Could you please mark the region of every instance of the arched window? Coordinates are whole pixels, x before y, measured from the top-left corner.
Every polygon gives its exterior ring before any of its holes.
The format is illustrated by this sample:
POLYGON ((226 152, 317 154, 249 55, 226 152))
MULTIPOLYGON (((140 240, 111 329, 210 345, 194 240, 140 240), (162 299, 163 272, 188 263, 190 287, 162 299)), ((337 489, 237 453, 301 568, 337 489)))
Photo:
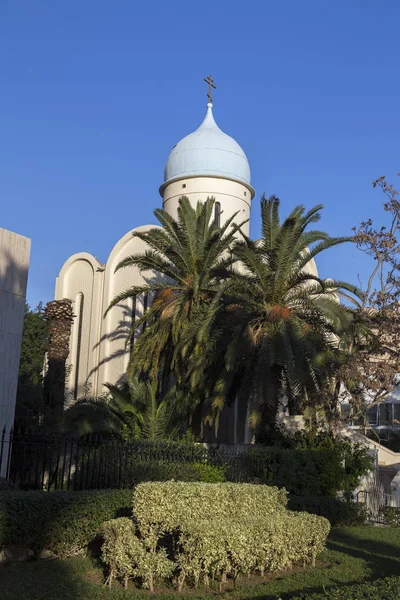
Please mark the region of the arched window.
POLYGON ((81 293, 77 296, 76 309, 76 314, 78 318, 78 322, 76 323, 77 329, 76 356, 74 390, 74 399, 76 400, 78 396, 79 376, 79 371, 81 352, 82 333, 83 323, 84 297, 85 296, 81 293))
POLYGON ((215 202, 214 209, 214 215, 215 225, 218 227, 220 227, 220 220, 221 210, 221 206, 220 202, 215 202))

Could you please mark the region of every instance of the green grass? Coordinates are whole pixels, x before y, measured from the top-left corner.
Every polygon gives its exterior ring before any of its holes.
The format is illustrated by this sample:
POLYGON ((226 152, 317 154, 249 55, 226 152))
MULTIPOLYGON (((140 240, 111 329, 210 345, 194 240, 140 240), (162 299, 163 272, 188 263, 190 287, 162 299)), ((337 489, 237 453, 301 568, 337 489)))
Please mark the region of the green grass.
MULTIPOLYGON (((400 575, 400 531, 395 529, 367 527, 354 527, 333 530, 329 539, 328 548, 319 559, 330 566, 322 566, 262 584, 250 585, 245 581, 239 589, 226 591, 217 597, 221 600, 238 600, 245 599, 276 600, 280 597, 286 600, 305 592, 319 592, 341 586, 393 575, 400 575)), ((0 567, 0 600, 148 600, 152 597, 146 592, 131 589, 126 592, 117 587, 110 591, 99 583, 102 579, 102 573, 97 564, 89 558, 77 557, 66 561, 59 561, 20 563, 0 567)), ((159 600, 176 600, 186 598, 196 600, 212 597, 203 591, 189 590, 180 595, 168 590, 156 595, 159 600)))

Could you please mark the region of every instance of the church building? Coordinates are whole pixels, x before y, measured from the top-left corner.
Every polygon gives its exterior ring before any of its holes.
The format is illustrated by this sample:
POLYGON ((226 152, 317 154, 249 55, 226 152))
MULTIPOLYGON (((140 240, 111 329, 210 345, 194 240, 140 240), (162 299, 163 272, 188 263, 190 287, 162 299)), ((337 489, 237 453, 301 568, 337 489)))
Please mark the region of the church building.
MULTIPOLYGON (((146 310, 149 300, 146 294, 128 302, 123 302, 109 311, 104 319, 104 314, 112 299, 128 287, 145 285, 145 279, 137 268, 121 269, 115 273, 116 266, 127 256, 145 251, 145 243, 132 236, 133 231, 147 231, 155 225, 141 225, 128 232, 116 243, 104 265, 89 253, 81 252, 74 254, 65 262, 56 280, 55 299, 69 298, 72 302, 75 317, 71 331, 67 391, 67 396, 72 400, 80 397, 85 393, 95 396, 105 393, 104 382, 117 383, 123 379, 128 365, 130 350, 126 341, 133 319, 139 318, 146 310)), ((222 223, 238 211, 235 221, 239 224, 250 217, 250 206, 255 193, 251 185, 250 168, 245 152, 235 140, 220 129, 214 119, 210 94, 205 118, 199 127, 176 144, 171 151, 166 163, 163 182, 159 189, 163 207, 171 216, 176 217, 179 199, 186 195, 193 204, 213 196, 215 200, 215 216, 222 223)), ((236 431, 235 412, 233 408, 224 420, 235 421, 225 427, 236 431)), ((249 236, 249 222, 241 228, 249 236)))

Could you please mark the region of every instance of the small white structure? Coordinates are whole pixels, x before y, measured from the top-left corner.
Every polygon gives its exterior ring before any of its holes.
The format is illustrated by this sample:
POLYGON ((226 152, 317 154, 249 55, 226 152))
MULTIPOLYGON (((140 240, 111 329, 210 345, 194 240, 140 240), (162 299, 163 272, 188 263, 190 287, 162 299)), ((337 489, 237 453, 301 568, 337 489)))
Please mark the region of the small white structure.
POLYGON ((30 239, 2 228, 0 228, 0 435, 5 426, 7 434, 13 426, 14 418, 23 325, 26 293, 30 254, 30 239))
MULTIPOLYGON (((133 231, 145 231, 154 226, 144 225, 130 231, 116 243, 106 263, 102 264, 93 256, 87 253, 74 254, 63 265, 56 282, 55 299, 69 298, 73 301, 75 318, 71 331, 70 366, 67 390, 72 398, 78 398, 86 389, 93 395, 104 393, 104 382, 119 382, 125 374, 129 359, 129 348, 125 345, 133 319, 140 317, 146 309, 149 299, 144 296, 115 307, 103 318, 105 312, 111 301, 117 294, 134 285, 143 285, 146 278, 152 277, 152 273, 142 274, 136 268, 123 269, 115 273, 115 266, 126 257, 145 250, 143 242, 132 236, 133 231)), ((222 132, 214 120, 211 103, 208 103, 205 118, 199 128, 176 144, 169 155, 165 168, 164 181, 160 188, 164 208, 171 216, 176 217, 179 198, 186 195, 194 205, 212 196, 216 199, 215 216, 222 223, 236 212, 235 224, 250 219, 250 208, 254 193, 250 183, 250 168, 245 153, 234 139, 222 132)), ((249 234, 249 222, 243 228, 244 233, 249 234)))

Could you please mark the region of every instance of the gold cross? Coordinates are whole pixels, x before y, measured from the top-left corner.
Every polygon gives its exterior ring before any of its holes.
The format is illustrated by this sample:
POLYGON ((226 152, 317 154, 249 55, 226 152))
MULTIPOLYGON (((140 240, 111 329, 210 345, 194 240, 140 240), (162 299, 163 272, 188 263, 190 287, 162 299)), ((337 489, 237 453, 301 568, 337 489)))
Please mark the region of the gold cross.
POLYGON ((210 103, 212 103, 212 88, 216 89, 216 86, 214 85, 214 81, 211 75, 210 75, 206 78, 204 78, 204 81, 207 83, 209 87, 207 95, 208 98, 210 103))

